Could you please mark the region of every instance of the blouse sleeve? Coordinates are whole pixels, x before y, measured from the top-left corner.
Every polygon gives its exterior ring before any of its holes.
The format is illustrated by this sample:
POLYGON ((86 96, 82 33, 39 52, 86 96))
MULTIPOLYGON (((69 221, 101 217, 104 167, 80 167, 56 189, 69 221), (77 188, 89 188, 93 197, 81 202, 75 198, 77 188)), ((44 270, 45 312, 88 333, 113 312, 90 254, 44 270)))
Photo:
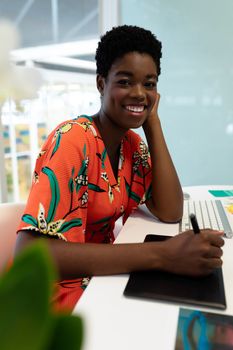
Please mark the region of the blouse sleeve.
POLYGON ((50 134, 39 155, 36 164, 31 189, 23 217, 22 218, 18 230, 33 230, 38 232, 39 234, 74 242, 84 242, 87 212, 88 196, 88 147, 87 137, 84 130, 74 122, 70 121, 60 125, 60 127, 50 134))

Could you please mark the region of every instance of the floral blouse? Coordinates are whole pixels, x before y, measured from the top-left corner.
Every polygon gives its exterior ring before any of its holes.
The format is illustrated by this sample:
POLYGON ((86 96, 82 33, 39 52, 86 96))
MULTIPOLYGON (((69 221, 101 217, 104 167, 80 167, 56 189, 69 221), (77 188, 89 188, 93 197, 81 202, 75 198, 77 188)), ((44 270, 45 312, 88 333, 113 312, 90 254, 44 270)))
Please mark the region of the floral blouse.
MULTIPOLYGON (((87 116, 80 117, 61 123, 56 130, 51 133, 42 148, 38 156, 33 177, 33 182, 25 210, 18 230, 34 230, 40 234, 67 241, 83 243, 87 242, 102 243, 112 243, 114 239, 114 229, 115 221, 122 215, 124 223, 130 214, 139 204, 144 202, 151 194, 151 179, 152 173, 150 163, 150 158, 145 142, 130 129, 125 135, 121 142, 117 179, 115 178, 104 143, 93 119, 87 116)), ((76 284, 74 280, 60 283, 60 298, 62 289, 66 289, 63 294, 63 301, 68 298, 67 286, 74 294, 80 296, 88 279, 78 279, 76 284), (79 285, 80 293, 73 292, 79 285)))

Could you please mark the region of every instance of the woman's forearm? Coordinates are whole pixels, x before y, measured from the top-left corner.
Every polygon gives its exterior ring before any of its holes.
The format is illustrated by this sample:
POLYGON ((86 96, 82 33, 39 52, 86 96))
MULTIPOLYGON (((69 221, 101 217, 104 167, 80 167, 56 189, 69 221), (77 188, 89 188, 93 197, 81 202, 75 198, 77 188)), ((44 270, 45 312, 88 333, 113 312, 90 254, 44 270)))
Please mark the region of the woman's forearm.
MULTIPOLYGON (((193 234, 193 231, 187 231, 163 242, 157 242, 121 244, 114 244, 76 243, 66 242, 49 238, 43 239, 47 243, 59 275, 60 279, 73 279, 86 276, 111 275, 116 274, 129 273, 133 271, 147 270, 151 269, 156 270, 163 270, 180 274, 195 275, 203 275, 209 273, 214 269, 222 265, 222 261, 221 257, 223 252, 221 248, 225 242, 222 238, 223 232, 207 230, 202 230, 200 234, 193 234)), ((33 233, 26 231, 20 231, 17 236, 16 255, 27 245, 38 239, 33 233)))
POLYGON ((68 279, 77 278, 85 276, 90 276, 105 275, 127 273, 138 270, 156 269, 161 267, 159 250, 156 254, 156 246, 151 252, 151 244, 146 243, 120 244, 115 244, 75 243, 68 242, 47 238, 37 238, 31 233, 22 231, 18 233, 16 248, 16 255, 27 245, 38 239, 42 239, 47 243, 56 267, 57 267, 60 279, 68 279))
POLYGON ((143 126, 151 157, 152 165, 152 200, 148 203, 148 207, 153 214, 163 221, 170 222, 174 222, 179 221, 182 216, 183 208, 183 196, 181 186, 173 163, 168 150, 163 134, 159 118, 157 116, 147 120, 143 126))

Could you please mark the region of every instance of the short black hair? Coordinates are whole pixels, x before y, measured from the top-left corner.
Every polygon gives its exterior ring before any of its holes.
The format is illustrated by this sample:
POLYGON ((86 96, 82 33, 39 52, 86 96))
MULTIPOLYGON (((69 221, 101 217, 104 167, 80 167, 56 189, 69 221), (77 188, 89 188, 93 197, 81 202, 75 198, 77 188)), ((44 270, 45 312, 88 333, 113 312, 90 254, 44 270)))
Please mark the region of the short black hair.
POLYGON ((109 31, 108 31, 101 37, 97 48, 95 57, 97 68, 97 74, 101 75, 102 77, 106 78, 111 67, 115 60, 121 57, 130 52, 136 52, 149 54, 153 59, 156 65, 158 76, 161 70, 160 65, 160 60, 162 56, 162 44, 151 31, 145 29, 137 26, 129 25, 123 25, 121 26, 114 27, 109 31))

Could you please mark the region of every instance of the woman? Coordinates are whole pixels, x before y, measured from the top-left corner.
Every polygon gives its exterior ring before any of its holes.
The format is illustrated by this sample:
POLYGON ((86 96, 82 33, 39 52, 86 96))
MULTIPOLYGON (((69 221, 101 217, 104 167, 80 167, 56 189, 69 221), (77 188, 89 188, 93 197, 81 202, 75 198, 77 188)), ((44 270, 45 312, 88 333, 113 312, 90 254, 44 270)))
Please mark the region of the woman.
POLYGON ((223 242, 222 233, 205 230, 199 235, 195 235, 190 231, 180 234, 166 242, 135 244, 99 244, 114 242, 114 222, 123 215, 123 222, 140 203, 145 203, 153 215, 165 222, 177 222, 182 218, 183 197, 180 183, 165 142, 158 114, 159 94, 156 89, 160 70, 161 44, 151 32, 142 28, 124 25, 112 29, 101 38, 96 52, 97 74, 97 87, 101 97, 101 107, 98 113, 92 117, 84 116, 63 123, 50 135, 42 148, 36 164, 33 183, 25 211, 20 224, 17 240, 16 252, 20 251, 25 245, 39 237, 48 237, 48 244, 62 280, 56 297, 65 305, 74 306, 82 291, 86 282, 86 276, 128 273, 134 270, 159 269, 182 274, 199 275, 208 273, 223 263, 221 259, 223 242), (143 126, 149 149, 137 134, 131 130, 143 126))

